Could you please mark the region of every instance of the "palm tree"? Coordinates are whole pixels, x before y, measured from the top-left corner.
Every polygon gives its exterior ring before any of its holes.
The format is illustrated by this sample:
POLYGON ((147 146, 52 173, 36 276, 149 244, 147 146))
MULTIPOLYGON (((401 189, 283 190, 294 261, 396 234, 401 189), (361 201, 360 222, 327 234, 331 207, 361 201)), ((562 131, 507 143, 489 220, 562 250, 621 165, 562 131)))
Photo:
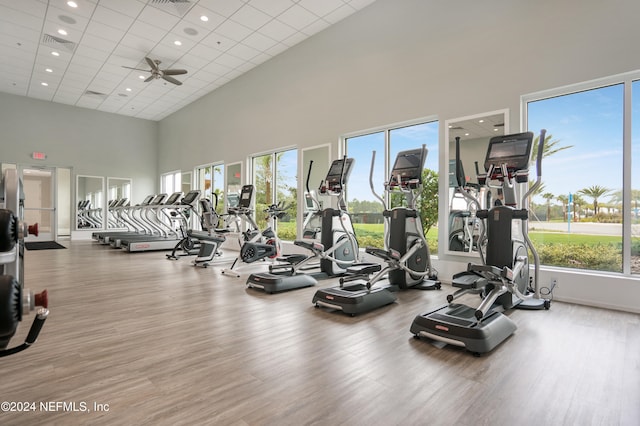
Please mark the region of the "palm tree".
POLYGON ((546 192, 541 195, 546 201, 547 207, 547 211, 546 220, 548 221, 550 220, 551 208, 551 202, 555 197, 552 193, 548 192, 546 192))
POLYGON ((563 220, 567 221, 567 213, 568 197, 565 195, 560 195, 555 198, 562 203, 563 213, 563 220))
MULTIPOLYGON (((551 140, 554 137, 550 134, 546 134, 544 142, 543 157, 544 158, 548 157, 560 151, 568 149, 573 147, 573 145, 563 146, 558 147, 557 145, 560 141, 559 139, 551 140)), ((537 156, 537 152, 539 139, 539 135, 534 138, 531 158, 535 160, 537 156)))
POLYGON ((574 221, 578 221, 579 219, 579 210, 581 206, 585 205, 585 201, 584 200, 580 195, 579 193, 575 193, 577 194, 573 194, 572 200, 574 221))
POLYGON ((594 215, 598 215, 598 199, 610 193, 611 189, 597 185, 593 185, 587 188, 582 189, 577 193, 579 193, 592 198, 593 199, 594 215))

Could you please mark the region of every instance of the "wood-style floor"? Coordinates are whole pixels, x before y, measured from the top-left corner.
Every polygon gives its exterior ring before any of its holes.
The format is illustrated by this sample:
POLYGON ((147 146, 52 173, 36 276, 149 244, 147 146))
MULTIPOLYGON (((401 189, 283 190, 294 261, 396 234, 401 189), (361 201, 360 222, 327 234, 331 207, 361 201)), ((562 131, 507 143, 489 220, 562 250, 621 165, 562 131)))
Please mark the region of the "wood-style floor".
MULTIPOLYGON (((443 304, 449 287, 433 292, 403 291, 396 304, 355 318, 312 307, 313 287, 270 296, 244 287, 245 280, 222 275, 219 267, 193 268, 185 258, 169 262, 161 252, 127 254, 87 242, 64 242, 68 250, 26 251, 26 286, 35 290, 49 288, 51 313, 36 344, 25 352, 0 359, 0 401, 36 402, 36 412, 0 412, 1 425, 73 425, 77 424, 158 425, 494 425, 640 425, 640 315, 554 302, 550 311, 515 311, 509 314, 519 327, 515 334, 489 354, 477 358, 459 348, 440 348, 412 337, 408 329, 415 315, 443 304), (73 403, 92 412, 68 412, 73 406, 54 403, 73 403), (56 411, 44 412, 39 402, 49 403, 56 411), (94 411, 94 403, 108 405, 108 411, 94 411)), ((28 315, 11 344, 21 343, 33 318, 28 315)))

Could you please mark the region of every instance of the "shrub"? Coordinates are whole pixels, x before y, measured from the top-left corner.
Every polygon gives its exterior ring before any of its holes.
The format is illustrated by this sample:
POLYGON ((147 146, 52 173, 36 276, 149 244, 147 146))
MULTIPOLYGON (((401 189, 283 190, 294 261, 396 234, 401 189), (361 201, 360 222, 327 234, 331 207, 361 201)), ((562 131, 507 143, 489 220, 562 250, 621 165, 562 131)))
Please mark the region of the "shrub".
POLYGON ((619 246, 615 244, 576 244, 555 243, 551 244, 537 244, 536 247, 542 264, 546 265, 595 270, 618 272, 622 272, 622 252, 619 246))

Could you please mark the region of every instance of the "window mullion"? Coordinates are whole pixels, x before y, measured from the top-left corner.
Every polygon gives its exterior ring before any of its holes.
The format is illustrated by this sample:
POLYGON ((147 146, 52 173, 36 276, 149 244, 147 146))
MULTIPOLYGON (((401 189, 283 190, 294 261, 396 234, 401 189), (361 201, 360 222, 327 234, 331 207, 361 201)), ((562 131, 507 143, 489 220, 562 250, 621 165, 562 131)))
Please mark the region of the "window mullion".
POLYGON ((632 179, 632 82, 629 78, 624 82, 624 100, 623 123, 623 187, 622 191, 623 199, 622 204, 623 248, 622 252, 623 258, 623 274, 631 274, 631 235, 632 229, 631 224, 632 220, 631 215, 632 208, 631 201, 632 179))

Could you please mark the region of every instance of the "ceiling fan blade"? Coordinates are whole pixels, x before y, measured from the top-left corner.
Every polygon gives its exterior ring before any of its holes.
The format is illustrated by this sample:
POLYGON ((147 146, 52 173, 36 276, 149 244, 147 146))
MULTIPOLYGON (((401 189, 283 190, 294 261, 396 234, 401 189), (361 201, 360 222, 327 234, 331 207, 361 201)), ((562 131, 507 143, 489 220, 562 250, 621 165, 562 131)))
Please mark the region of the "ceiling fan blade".
POLYGON ((164 75, 162 77, 163 79, 176 85, 182 85, 182 82, 181 82, 176 79, 170 76, 164 75))
POLYGON ((153 71, 157 71, 158 69, 158 64, 153 60, 148 57, 145 57, 146 62, 147 62, 153 71))
POLYGON ((125 66, 121 66, 124 68, 134 70, 142 71, 147 72, 151 72, 151 70, 148 70, 137 68, 125 66))
POLYGON ((167 70, 163 70, 163 74, 166 75, 179 75, 186 74, 187 72, 187 70, 181 69, 165 69, 167 70))
POLYGON ((154 74, 151 75, 144 80, 144 82, 148 82, 156 78, 154 74))

